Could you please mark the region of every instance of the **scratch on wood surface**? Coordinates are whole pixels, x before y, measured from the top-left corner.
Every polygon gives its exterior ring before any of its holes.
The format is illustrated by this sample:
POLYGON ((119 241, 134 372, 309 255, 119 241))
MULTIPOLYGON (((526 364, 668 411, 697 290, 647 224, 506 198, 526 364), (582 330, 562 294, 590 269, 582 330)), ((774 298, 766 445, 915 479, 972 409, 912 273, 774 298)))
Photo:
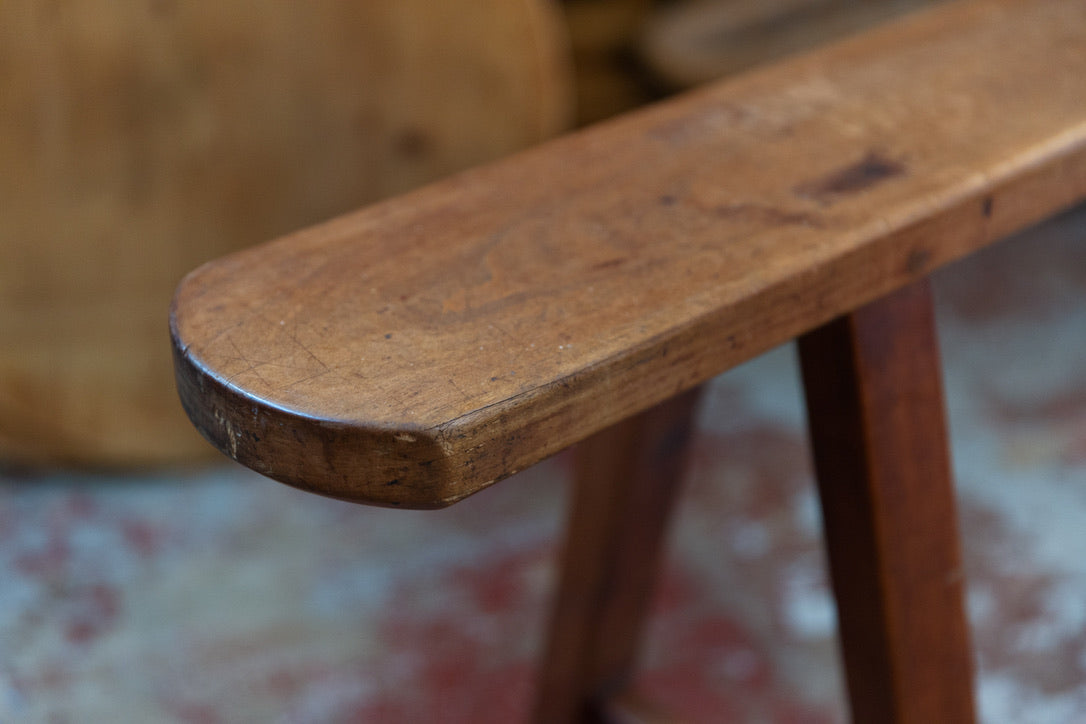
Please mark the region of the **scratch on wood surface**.
POLYGON ((238 446, 238 440, 241 434, 233 428, 230 418, 224 415, 220 409, 216 409, 214 413, 214 418, 217 424, 224 430, 227 443, 230 449, 230 456, 235 459, 237 458, 238 446))
POLYGON ((822 220, 815 214, 804 212, 782 210, 770 205, 748 202, 721 204, 714 207, 714 211, 718 216, 729 218, 780 225, 797 225, 818 228, 823 226, 822 220))
POLYGON ((278 389, 283 390, 290 389, 302 384, 319 378, 328 375, 334 371, 328 367, 323 370, 304 377, 284 385, 280 385, 278 389))
POLYGON ((289 338, 299 347, 323 368, 326 372, 330 372, 331 370, 325 362, 312 352, 313 351, 299 340, 294 329, 292 329, 288 334, 289 338))
POLYGON ((247 369, 238 372, 227 378, 227 382, 233 381, 233 379, 246 372, 250 372, 264 384, 268 384, 266 379, 257 371, 258 367, 263 366, 268 363, 259 360, 255 361, 247 357, 231 336, 227 336, 226 339, 237 353, 237 357, 233 358, 248 365, 247 369))
POLYGON ((471 400, 471 398, 456 382, 454 378, 449 378, 448 383, 466 400, 471 400))

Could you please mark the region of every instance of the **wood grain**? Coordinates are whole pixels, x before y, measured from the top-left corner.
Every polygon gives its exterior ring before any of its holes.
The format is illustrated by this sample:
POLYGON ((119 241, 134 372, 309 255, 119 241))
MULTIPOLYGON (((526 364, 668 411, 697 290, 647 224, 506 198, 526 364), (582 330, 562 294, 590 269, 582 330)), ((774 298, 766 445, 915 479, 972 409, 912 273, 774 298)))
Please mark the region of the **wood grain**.
POLYGON ((808 407, 809 427, 818 481, 853 721, 892 724, 968 723, 974 720, 971 645, 963 603, 964 584, 934 322, 929 285, 925 279, 801 337, 799 346, 808 407))
POLYGON ((178 279, 203 262, 540 141, 565 128, 570 93, 562 30, 543 0, 494 0, 433 3, 428 0, 232 0, 220 4, 171 0, 17 0, 0 6, 0 460, 124 464, 176 461, 211 451, 187 423, 173 392, 170 352, 163 317, 178 279))
POLYGON ((539 724, 607 720, 603 714, 615 697, 626 693, 632 682, 643 630, 659 571, 670 513, 680 491, 699 392, 697 388, 590 437, 576 448, 577 466, 559 584, 553 609, 545 655, 542 662, 533 720, 539 724))
POLYGON ((1086 1, 973 0, 917 14, 848 41, 727 81, 203 267, 186 278, 176 294, 171 321, 181 399, 197 427, 226 454, 275 479, 326 495, 375 504, 429 507, 450 504, 540 459, 1084 198, 1086 182, 1086 1))

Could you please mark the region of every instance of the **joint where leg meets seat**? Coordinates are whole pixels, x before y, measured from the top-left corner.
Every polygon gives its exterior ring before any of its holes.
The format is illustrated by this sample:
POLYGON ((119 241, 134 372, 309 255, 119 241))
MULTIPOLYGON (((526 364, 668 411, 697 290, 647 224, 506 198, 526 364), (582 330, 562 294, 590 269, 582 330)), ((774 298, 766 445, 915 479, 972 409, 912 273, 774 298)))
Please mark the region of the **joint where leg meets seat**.
POLYGON ((426 508, 450 505, 581 440, 574 508, 536 721, 584 721, 628 685, 690 425, 699 384, 788 340, 799 338, 811 433, 853 715, 860 722, 968 722, 974 718, 971 660, 937 351, 926 278, 936 269, 1086 199, 1086 2, 1081 0, 962 0, 711 86, 200 268, 181 282, 170 317, 178 384, 184 406, 198 429, 226 454, 270 477, 316 493, 374 505, 426 508))

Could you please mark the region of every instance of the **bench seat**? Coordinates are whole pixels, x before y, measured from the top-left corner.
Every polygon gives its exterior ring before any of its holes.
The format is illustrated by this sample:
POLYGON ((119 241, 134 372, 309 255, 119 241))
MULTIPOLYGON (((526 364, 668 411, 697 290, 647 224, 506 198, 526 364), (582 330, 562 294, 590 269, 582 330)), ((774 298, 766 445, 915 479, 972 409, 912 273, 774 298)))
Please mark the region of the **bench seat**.
POLYGON ((929 274, 933 270, 1086 198, 1086 2, 1066 0, 980 0, 948 4, 829 47, 724 81, 275 241, 211 262, 185 277, 176 294, 170 320, 180 398, 198 429, 223 452, 269 477, 324 495, 370 504, 425 508, 450 504, 636 413, 695 386, 719 373, 929 274))

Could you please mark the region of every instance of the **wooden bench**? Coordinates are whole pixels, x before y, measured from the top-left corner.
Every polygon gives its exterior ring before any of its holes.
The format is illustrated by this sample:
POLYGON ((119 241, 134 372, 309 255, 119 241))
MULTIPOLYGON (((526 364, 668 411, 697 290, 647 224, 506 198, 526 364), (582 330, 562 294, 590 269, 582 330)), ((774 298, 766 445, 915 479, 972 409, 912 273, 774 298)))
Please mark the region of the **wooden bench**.
POLYGON ((626 690, 699 383, 788 340, 798 338, 853 717, 862 722, 960 722, 972 720, 971 665, 937 354, 926 278, 933 270, 1086 198, 1086 2, 1079 0, 975 0, 947 5, 580 132, 375 206, 203 266, 181 282, 171 314, 178 386, 186 411, 203 434, 229 456, 268 476, 313 492, 363 503, 418 508, 447 506, 583 439, 566 559, 535 719, 568 722, 616 707, 626 690))

